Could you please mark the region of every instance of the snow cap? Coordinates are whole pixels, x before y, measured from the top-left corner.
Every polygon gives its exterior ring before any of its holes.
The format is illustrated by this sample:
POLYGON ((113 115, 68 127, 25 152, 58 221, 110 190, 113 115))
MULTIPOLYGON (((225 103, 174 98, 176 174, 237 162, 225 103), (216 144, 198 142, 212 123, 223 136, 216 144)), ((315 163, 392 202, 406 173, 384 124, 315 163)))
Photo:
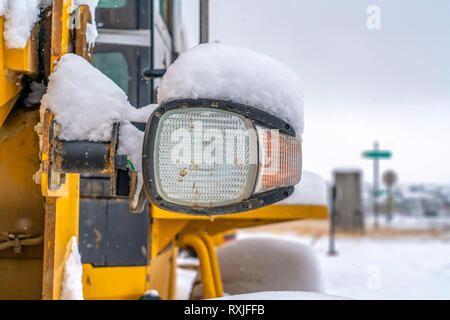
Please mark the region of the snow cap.
POLYGON ((224 100, 229 100, 258 108, 277 116, 291 124, 296 131, 296 135, 300 140, 303 130, 303 102, 302 83, 296 73, 281 63, 268 56, 245 48, 217 43, 208 43, 199 45, 181 54, 173 64, 169 67, 162 80, 158 93, 158 103, 179 99, 193 99, 204 98, 224 100))

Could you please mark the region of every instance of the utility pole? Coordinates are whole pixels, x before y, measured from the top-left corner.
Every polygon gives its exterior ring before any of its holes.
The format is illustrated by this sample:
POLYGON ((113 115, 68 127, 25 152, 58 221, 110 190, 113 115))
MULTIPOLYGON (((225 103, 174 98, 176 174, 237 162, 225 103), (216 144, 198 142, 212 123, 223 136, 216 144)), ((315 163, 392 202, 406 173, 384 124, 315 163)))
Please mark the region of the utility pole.
POLYGON ((386 216, 387 220, 390 224, 392 218, 394 203, 394 198, 393 187, 397 180, 397 176, 395 172, 392 170, 387 170, 383 175, 383 181, 384 183, 387 187, 388 192, 387 205, 387 213, 386 211, 387 217, 386 216))
MULTIPOLYGON (((378 228, 379 224, 378 223, 379 208, 378 204, 379 186, 379 158, 374 156, 373 161, 373 207, 375 219, 375 228, 378 228)), ((378 142, 374 142, 374 144, 373 149, 375 153, 379 151, 379 146, 378 142)))
POLYGON ((209 41, 209 0, 200 0, 200 43, 208 43, 209 41))
POLYGON ((336 206, 335 206, 337 195, 337 189, 335 184, 332 188, 332 192, 331 197, 332 195, 331 204, 331 210, 329 236, 329 246, 328 255, 333 256, 337 255, 337 252, 335 248, 335 226, 336 206))
POLYGON ((378 142, 374 142, 373 149, 363 152, 363 157, 373 160, 373 206, 375 222, 375 228, 377 229, 379 225, 378 221, 379 209, 378 203, 379 189, 379 159, 388 159, 392 157, 392 152, 387 150, 380 150, 378 142))

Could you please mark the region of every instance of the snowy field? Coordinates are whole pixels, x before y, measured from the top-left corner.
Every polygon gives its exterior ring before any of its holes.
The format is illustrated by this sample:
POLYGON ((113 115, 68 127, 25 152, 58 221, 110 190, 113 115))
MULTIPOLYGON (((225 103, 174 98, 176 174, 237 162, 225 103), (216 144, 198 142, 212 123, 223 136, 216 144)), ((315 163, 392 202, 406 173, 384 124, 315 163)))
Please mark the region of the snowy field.
MULTIPOLYGON (((320 264, 324 278, 326 293, 356 299, 450 299, 450 242, 446 241, 429 239, 409 239, 381 240, 354 238, 342 239, 338 238, 336 242, 337 256, 328 256, 328 238, 321 238, 315 243, 314 247, 319 257, 320 264)), ((299 237, 293 235, 275 236, 263 233, 240 233, 238 238, 259 237, 272 237, 304 243, 310 243, 312 239, 299 237)))
MULTIPOLYGON (((336 241, 337 256, 328 256, 328 238, 324 237, 312 242, 312 237, 300 237, 294 234, 273 235, 267 232, 238 232, 238 239, 255 238, 271 238, 282 239, 312 245, 318 255, 321 270, 324 277, 325 290, 327 294, 356 299, 450 299, 450 241, 439 238, 424 237, 379 239, 359 237, 339 238, 336 241)), ((179 269, 178 280, 179 293, 178 298, 186 298, 192 281, 196 271, 179 269)))
MULTIPOLYGON (((379 223, 380 227, 384 227, 391 228, 399 230, 424 230, 442 232, 448 232, 450 235, 450 214, 442 212, 439 216, 434 217, 416 216, 409 216, 395 213, 391 222, 388 222, 383 215, 379 217, 379 223)), ((373 215, 369 215, 365 217, 365 222, 368 227, 373 226, 375 219, 373 215)))

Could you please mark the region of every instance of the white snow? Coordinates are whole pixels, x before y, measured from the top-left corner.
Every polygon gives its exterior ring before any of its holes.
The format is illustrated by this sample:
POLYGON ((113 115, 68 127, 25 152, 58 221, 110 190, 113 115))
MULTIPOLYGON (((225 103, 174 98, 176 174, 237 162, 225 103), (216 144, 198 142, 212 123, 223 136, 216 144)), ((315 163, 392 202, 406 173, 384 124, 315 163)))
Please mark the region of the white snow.
POLYGON ((0 0, 0 16, 3 16, 5 13, 7 8, 8 2, 10 0, 0 0))
MULTIPOLYGON (((40 9, 51 5, 53 0, 0 0, 0 16, 5 16, 4 31, 4 35, 6 46, 11 49, 20 48, 24 48, 30 36, 32 28, 39 18, 40 9)), ((72 11, 81 5, 89 5, 92 14, 93 24, 88 24, 87 29, 87 41, 89 45, 93 45, 97 36, 97 32, 95 24, 95 9, 98 3, 98 0, 72 0, 72 11)))
POLYGON ((150 105, 140 108, 127 108, 126 112, 125 113, 125 118, 130 121, 137 122, 147 122, 147 120, 150 116, 152 113, 158 106, 157 104, 150 104, 150 105))
POLYGON ((98 4, 98 0, 72 0, 72 13, 78 7, 84 5, 88 5, 90 9, 91 13, 92 20, 92 24, 88 23, 87 26, 86 34, 87 42, 90 46, 94 45, 96 39, 98 35, 95 19, 95 11, 98 4))
POLYGON ((176 300, 189 300, 192 287, 198 271, 181 268, 177 268, 176 277, 176 300))
POLYGON ((303 171, 300 183, 295 186, 295 191, 291 196, 274 205, 327 205, 327 186, 325 180, 318 175, 314 173, 307 171, 303 171))
POLYGON ((348 300, 348 298, 312 292, 294 291, 268 291, 264 292, 261 292, 245 294, 233 295, 226 296, 211 300, 348 300))
POLYGON ((315 242, 306 237, 300 237, 292 234, 276 235, 265 233, 254 233, 238 232, 238 239, 257 238, 284 239, 301 244, 308 244, 315 243, 314 248, 318 255, 321 269, 325 280, 325 293, 355 299, 450 299, 450 242, 439 239, 427 238, 376 239, 366 238, 337 238, 336 243, 337 256, 328 256, 328 238, 324 237, 315 242))
POLYGON ((88 23, 87 25, 86 34, 86 40, 89 46, 89 47, 95 44, 95 41, 98 36, 97 28, 96 28, 95 24, 88 23))
POLYGON ((119 146, 117 150, 117 154, 125 154, 129 158, 130 158, 138 175, 136 190, 135 194, 133 196, 133 206, 135 207, 138 201, 139 196, 141 189, 143 185, 142 168, 142 153, 144 136, 144 132, 139 130, 128 121, 124 120, 120 126, 119 133, 119 146))
MULTIPOLYGON (((309 246, 290 241, 260 237, 256 238, 233 241, 217 248, 217 255, 220 269, 224 292, 231 295, 267 291, 294 291, 323 292, 323 280, 314 250, 309 246)), ((203 297, 203 291, 200 285, 195 285, 192 291, 192 296, 197 299, 203 297)))
POLYGON ((302 84, 296 73, 281 63, 263 54, 240 47, 215 43, 209 43, 200 45, 181 54, 173 64, 169 67, 162 80, 158 93, 158 103, 176 99, 201 98, 228 100, 256 107, 275 115, 290 123, 296 131, 297 137, 301 139, 303 128, 303 101, 302 84))
POLYGON ((34 23, 38 21, 41 1, 39 0, 3 0, 2 3, 0 13, 5 14, 4 33, 4 37, 6 46, 11 49, 18 48, 24 48, 30 35, 30 33, 34 25, 34 23))
POLYGON ((60 139, 70 140, 110 141, 113 123, 121 120, 127 108, 131 107, 124 92, 110 79, 81 57, 74 54, 66 54, 60 58, 53 72, 50 76, 47 92, 42 99, 42 104, 49 108, 55 115, 55 120, 63 126, 60 139))
POLYGON ((83 300, 82 275, 82 270, 81 257, 78 250, 77 243, 77 237, 73 236, 70 241, 71 252, 65 263, 61 294, 61 300, 83 300))
POLYGON ((50 76, 47 92, 42 99, 42 108, 48 108, 54 113, 56 121, 62 125, 62 129, 59 139, 67 140, 110 141, 113 122, 120 122, 120 131, 118 154, 125 154, 131 159, 138 174, 138 187, 134 196, 134 204, 136 204, 142 183, 141 157, 144 134, 133 126, 130 121, 146 122, 155 105, 151 105, 139 110, 130 105, 125 94, 115 83, 80 56, 73 54, 67 54, 60 58, 53 72, 50 76))
MULTIPOLYGON (((394 212, 392 219, 389 223, 385 217, 378 219, 378 223, 380 227, 387 227, 396 230, 403 230, 426 231, 432 231, 441 232, 450 231, 450 215, 442 215, 434 217, 429 217, 421 215, 417 216, 413 215, 409 216, 398 212, 394 212)), ((374 225, 375 218, 373 214, 369 214, 365 216, 365 225, 374 225)), ((450 240, 450 233, 449 238, 450 240)))
POLYGON ((34 81, 33 81, 30 86, 31 91, 28 95, 26 99, 24 101, 25 106, 30 107, 39 104, 42 98, 46 91, 46 87, 42 82, 34 81))

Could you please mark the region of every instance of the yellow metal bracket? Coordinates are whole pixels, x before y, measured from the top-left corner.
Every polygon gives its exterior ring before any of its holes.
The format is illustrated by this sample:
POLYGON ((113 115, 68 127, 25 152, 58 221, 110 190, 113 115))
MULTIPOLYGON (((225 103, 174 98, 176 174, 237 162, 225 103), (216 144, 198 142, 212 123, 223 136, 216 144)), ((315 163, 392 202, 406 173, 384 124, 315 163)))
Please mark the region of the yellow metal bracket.
POLYGON ((322 205, 273 205, 260 209, 232 215, 208 216, 198 216, 186 215, 165 211, 157 207, 152 205, 151 212, 153 221, 152 228, 152 256, 158 254, 170 241, 173 237, 178 238, 175 245, 180 246, 187 245, 192 247, 196 252, 200 262, 200 270, 205 299, 219 297, 223 295, 223 287, 220 275, 220 271, 214 244, 214 238, 230 230, 280 222, 307 219, 327 219, 327 207, 322 205))
POLYGON ((181 237, 178 245, 190 245, 196 252, 200 262, 200 271, 204 293, 204 297, 207 299, 222 297, 223 293, 221 278, 214 247, 210 238, 205 234, 193 234, 189 233, 181 237))
MULTIPOLYGON (((60 297, 65 260, 67 256, 67 245, 74 235, 78 240, 79 202, 79 174, 67 174, 64 183, 62 183, 59 190, 48 190, 48 174, 45 172, 41 172, 41 187, 43 195, 46 196, 45 215, 43 278, 43 286, 42 295, 43 299, 59 299, 60 297)), ((51 59, 50 71, 53 72, 55 61, 65 54, 71 51, 70 38, 69 22, 71 11, 71 0, 53 0, 51 28, 52 32, 51 43, 51 59)), ((41 155, 41 159, 44 163, 48 158, 48 154, 44 151, 41 155)), ((41 123, 43 123, 43 118, 49 112, 43 112, 41 115, 41 123)), ((52 117, 50 113, 49 118, 44 120, 50 121, 52 117)), ((41 148, 43 138, 41 136, 41 148)))

